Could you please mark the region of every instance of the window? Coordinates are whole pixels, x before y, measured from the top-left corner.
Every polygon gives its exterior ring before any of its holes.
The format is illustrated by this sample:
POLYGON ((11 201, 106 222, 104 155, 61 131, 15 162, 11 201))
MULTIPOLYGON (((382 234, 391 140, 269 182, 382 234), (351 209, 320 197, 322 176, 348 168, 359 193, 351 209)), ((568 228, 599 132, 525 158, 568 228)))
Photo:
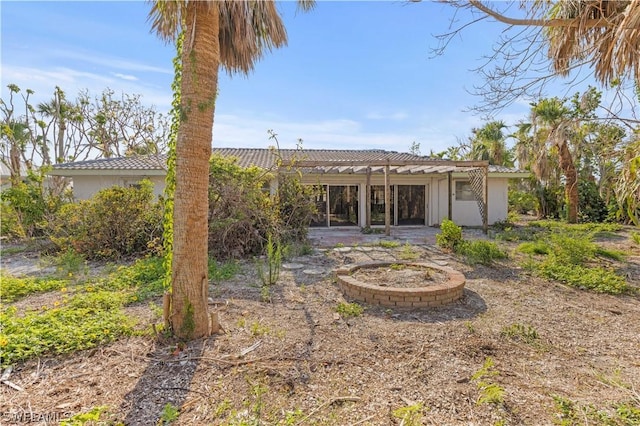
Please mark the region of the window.
POLYGON ((455 190, 455 197, 456 201, 475 201, 475 198, 472 189, 470 181, 466 180, 467 181, 456 181, 455 190))

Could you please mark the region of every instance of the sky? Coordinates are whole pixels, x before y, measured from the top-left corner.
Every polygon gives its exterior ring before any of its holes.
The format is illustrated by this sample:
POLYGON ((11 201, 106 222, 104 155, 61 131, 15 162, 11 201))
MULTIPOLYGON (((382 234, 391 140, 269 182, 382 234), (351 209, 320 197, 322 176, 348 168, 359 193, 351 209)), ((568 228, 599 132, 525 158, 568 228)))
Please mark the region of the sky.
MULTIPOLYGON (((419 142, 421 153, 438 152, 467 139, 473 129, 486 121, 467 110, 480 100, 469 92, 482 81, 475 71, 505 28, 497 22, 482 22, 472 25, 451 41, 443 55, 433 56, 432 49, 439 46, 435 35, 448 32, 456 10, 447 5, 428 1, 417 3, 389 1, 318 1, 315 9, 307 13, 298 12, 293 1, 278 3, 287 30, 288 46, 266 54, 249 76, 220 73, 219 94, 216 105, 213 146, 263 148, 273 144, 267 132, 270 128, 277 134, 281 148, 294 148, 300 138, 305 149, 380 149, 408 152, 413 142, 419 142)), ((72 99, 84 88, 95 96, 108 87, 117 93, 140 94, 143 102, 161 112, 170 111, 174 48, 151 33, 148 20, 149 4, 141 1, 115 2, 31 2, 1 1, 1 81, 3 100, 7 95, 6 86, 11 83, 34 90, 36 102, 50 100, 57 85, 72 99)), ((510 125, 528 116, 528 103, 522 100, 495 116, 510 125)), ((463 22, 469 17, 460 12, 455 18, 463 22)))

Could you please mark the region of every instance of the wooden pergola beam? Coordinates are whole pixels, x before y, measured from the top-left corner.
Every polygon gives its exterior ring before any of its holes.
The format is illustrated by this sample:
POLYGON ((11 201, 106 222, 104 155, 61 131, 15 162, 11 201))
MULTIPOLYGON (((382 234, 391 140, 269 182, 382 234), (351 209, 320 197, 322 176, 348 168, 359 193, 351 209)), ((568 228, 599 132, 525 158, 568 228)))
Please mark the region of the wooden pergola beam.
POLYGON ((439 160, 399 160, 395 161, 385 160, 359 160, 337 161, 303 160, 285 161, 282 162, 282 167, 296 166, 297 167, 340 167, 344 166, 351 167, 364 166, 368 167, 379 166, 387 166, 391 167, 402 166, 442 166, 465 167, 483 167, 488 166, 488 161, 483 160, 465 161, 439 160))

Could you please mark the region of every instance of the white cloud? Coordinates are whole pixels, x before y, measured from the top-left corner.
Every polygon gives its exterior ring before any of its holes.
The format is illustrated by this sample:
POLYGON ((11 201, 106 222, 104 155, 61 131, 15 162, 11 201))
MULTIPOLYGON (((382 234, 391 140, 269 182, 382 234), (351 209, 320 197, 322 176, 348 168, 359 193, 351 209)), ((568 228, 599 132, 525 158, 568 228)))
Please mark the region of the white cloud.
MULTIPOLYGON (((159 67, 151 65, 117 57, 111 57, 103 54, 99 55, 84 51, 58 50, 53 50, 47 53, 54 57, 59 58, 71 59, 108 68, 128 71, 149 72, 172 75, 174 70, 170 67, 159 67)), ((169 60, 167 63, 170 64, 169 60)))
POLYGON ((136 76, 118 73, 112 73, 114 76, 124 80, 133 81, 138 81, 138 79, 136 76))
POLYGON ((64 67, 39 68, 19 67, 3 64, 2 73, 3 86, 1 90, 4 98, 6 93, 6 84, 12 83, 18 85, 22 90, 31 89, 36 93, 31 99, 33 103, 48 101, 57 85, 68 94, 68 98, 73 98, 82 90, 88 90, 90 94, 94 96, 98 95, 108 88, 114 90, 117 94, 124 93, 132 95, 137 94, 142 95, 141 101, 146 105, 155 105, 159 112, 169 112, 172 96, 169 87, 164 90, 147 84, 132 76, 111 74, 101 74, 64 67))

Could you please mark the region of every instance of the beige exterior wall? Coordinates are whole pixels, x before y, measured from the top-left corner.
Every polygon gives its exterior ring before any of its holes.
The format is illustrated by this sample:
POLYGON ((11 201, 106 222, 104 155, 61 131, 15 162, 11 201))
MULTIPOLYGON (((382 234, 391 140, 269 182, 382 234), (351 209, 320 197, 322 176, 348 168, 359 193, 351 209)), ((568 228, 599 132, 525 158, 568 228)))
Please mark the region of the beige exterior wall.
POLYGON ((163 193, 165 185, 164 176, 96 176, 87 175, 83 176, 73 176, 73 192, 75 199, 80 200, 89 199, 97 192, 102 189, 111 187, 115 185, 126 187, 133 185, 146 178, 152 182, 154 186, 154 193, 157 197, 163 193))
MULTIPOLYGON (((410 175, 389 174, 389 185, 425 185, 425 225, 436 226, 448 217, 448 183, 446 175, 426 175, 422 174, 410 175)), ((157 197, 163 193, 165 184, 163 176, 106 176, 82 175, 73 177, 73 191, 75 198, 79 200, 91 198, 98 190, 116 185, 127 186, 134 184, 145 178, 149 179, 154 185, 154 193, 157 197)), ((366 174, 328 174, 324 175, 302 175, 303 184, 340 185, 357 185, 359 196, 358 220, 361 227, 366 226, 366 174)), ((507 192, 508 188, 508 177, 489 177, 489 225, 506 219, 508 206, 507 192)), ((482 219, 476 201, 465 201, 455 200, 456 181, 468 180, 465 174, 455 174, 452 180, 452 207, 453 219, 455 223, 464 226, 482 226, 482 219)), ((384 185, 384 174, 372 174, 371 179, 371 185, 384 185)), ((274 184, 271 191, 275 190, 274 184)))

